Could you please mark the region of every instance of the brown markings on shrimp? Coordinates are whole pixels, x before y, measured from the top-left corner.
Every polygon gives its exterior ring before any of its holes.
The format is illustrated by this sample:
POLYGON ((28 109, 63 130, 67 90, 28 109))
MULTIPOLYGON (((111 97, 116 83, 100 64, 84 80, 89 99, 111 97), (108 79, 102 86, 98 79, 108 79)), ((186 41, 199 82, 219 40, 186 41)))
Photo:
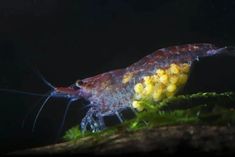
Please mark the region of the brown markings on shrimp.
POLYGON ((125 72, 123 69, 120 69, 112 71, 97 75, 96 76, 84 79, 81 81, 83 82, 82 87, 87 90, 93 91, 97 91, 112 90, 115 88, 115 85, 120 84, 120 81, 125 72))
POLYGON ((185 44, 187 45, 174 46, 160 49, 147 56, 143 58, 137 62, 124 69, 120 69, 111 71, 88 78, 76 82, 80 88, 76 89, 59 88, 58 92, 63 93, 67 96, 68 94, 72 98, 79 96, 84 98, 90 101, 93 106, 89 110, 86 115, 81 122, 81 126, 82 130, 86 130, 87 125, 93 126, 94 121, 89 120, 93 117, 102 115, 102 117, 108 115, 119 112, 123 109, 130 107, 134 94, 134 88, 135 84, 141 82, 144 76, 148 76, 150 74, 154 72, 155 73, 157 68, 166 68, 173 63, 190 63, 195 60, 199 57, 208 56, 208 51, 214 51, 216 52, 210 52, 210 54, 217 54, 216 50, 217 48, 210 44, 185 44))
POLYGON ((211 49, 215 49, 216 47, 210 44, 185 44, 187 45, 173 46, 169 47, 160 49, 147 56, 143 58, 139 61, 133 64, 129 67, 130 71, 135 70, 133 71, 137 70, 137 71, 144 67, 144 69, 148 69, 151 68, 152 65, 157 65, 160 67, 158 68, 163 68, 168 64, 172 62, 179 63, 179 62, 183 62, 192 61, 195 53, 195 55, 203 55, 204 52, 211 49), (179 59, 176 58, 179 57, 179 59), (165 65, 163 64, 166 63, 165 65))
POLYGON ((137 62, 131 65, 125 69, 121 69, 115 70, 101 74, 88 78, 81 80, 82 82, 81 86, 85 89, 89 91, 94 91, 99 92, 105 90, 117 90, 126 85, 141 72, 146 72, 154 66, 158 68, 166 68, 171 63, 178 63, 183 62, 192 61, 195 56, 193 55, 203 56, 206 51, 212 49, 216 49, 214 45, 208 44, 185 44, 187 45, 173 46, 167 48, 163 48, 156 51, 149 55, 148 55, 137 62))

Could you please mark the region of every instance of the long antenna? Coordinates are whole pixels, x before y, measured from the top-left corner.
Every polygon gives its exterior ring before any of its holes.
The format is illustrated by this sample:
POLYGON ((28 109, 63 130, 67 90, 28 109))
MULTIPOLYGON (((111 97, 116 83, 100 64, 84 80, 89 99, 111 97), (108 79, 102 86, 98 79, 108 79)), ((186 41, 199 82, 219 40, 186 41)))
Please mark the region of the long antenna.
POLYGON ((62 132, 66 117, 67 117, 67 114, 70 106, 73 101, 74 100, 71 100, 67 103, 66 108, 64 112, 64 115, 62 121, 60 125, 60 127, 57 133, 56 139, 55 143, 57 141, 61 133, 62 132))
POLYGON ((25 122, 30 114, 31 112, 31 110, 32 112, 34 108, 35 109, 38 104, 39 106, 39 101, 40 103, 41 101, 44 97, 42 97, 38 102, 38 103, 37 103, 32 106, 31 107, 30 109, 26 114, 22 122, 21 127, 22 128, 24 128, 25 124, 25 122))
POLYGON ((51 97, 51 95, 49 95, 45 100, 41 106, 39 110, 40 111, 38 111, 33 124, 32 131, 33 133, 36 125, 36 123, 38 118, 42 110, 46 104, 47 102, 51 97))
POLYGON ((35 96, 47 96, 45 94, 35 93, 31 92, 21 91, 13 89, 0 89, 0 91, 4 92, 8 92, 22 94, 30 95, 35 96))
MULTIPOLYGON (((4 92, 8 92, 22 94, 36 96, 46 96, 48 95, 37 93, 31 92, 18 90, 14 89, 10 89, 0 88, 0 91, 4 92)), ((32 69, 37 76, 40 77, 41 80, 47 85, 53 89, 55 89, 55 88, 52 84, 48 82, 38 70, 34 69, 32 69)))
POLYGON ((55 89, 55 87, 49 82, 45 79, 45 78, 38 70, 34 69, 33 68, 34 73, 47 85, 53 89, 55 89))

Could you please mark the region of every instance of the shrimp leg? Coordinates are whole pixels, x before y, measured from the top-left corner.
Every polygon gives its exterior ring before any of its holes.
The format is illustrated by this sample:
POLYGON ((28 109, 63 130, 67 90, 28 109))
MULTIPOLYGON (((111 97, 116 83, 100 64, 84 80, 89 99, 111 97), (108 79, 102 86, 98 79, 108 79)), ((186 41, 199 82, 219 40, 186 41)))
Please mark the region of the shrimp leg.
POLYGON ((123 123, 123 118, 122 114, 117 111, 115 113, 121 123, 123 123))
POLYGON ((94 132, 99 131, 100 129, 100 125, 101 127, 100 123, 99 125, 100 121, 99 122, 98 124, 95 119, 93 117, 96 111, 94 108, 90 108, 87 113, 85 117, 82 119, 81 123, 80 127, 81 125, 81 129, 83 133, 87 130, 87 126, 89 125, 89 126, 93 133, 94 132))

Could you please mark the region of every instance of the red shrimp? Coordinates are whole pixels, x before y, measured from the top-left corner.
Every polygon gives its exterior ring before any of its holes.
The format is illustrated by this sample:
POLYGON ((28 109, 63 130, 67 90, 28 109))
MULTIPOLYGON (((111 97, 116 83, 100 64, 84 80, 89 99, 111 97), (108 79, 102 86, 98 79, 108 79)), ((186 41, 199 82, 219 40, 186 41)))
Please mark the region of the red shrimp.
POLYGON ((134 94, 134 87, 136 83, 141 82, 144 76, 150 75, 154 73, 157 69, 166 68, 173 63, 178 64, 185 63, 190 64, 194 61, 202 57, 211 56, 223 52, 224 48, 218 48, 211 44, 203 43, 198 44, 187 44, 178 46, 174 46, 160 49, 147 56, 143 58, 139 61, 133 64, 126 68, 111 71, 100 74, 93 77, 83 79, 77 81, 72 85, 68 87, 56 87, 47 98, 45 102, 51 97, 65 97, 69 99, 70 103, 79 99, 83 98, 89 101, 89 107, 90 107, 85 116, 82 120, 80 125, 82 132, 86 131, 89 127, 93 132, 105 129, 104 116, 116 115, 121 122, 123 122, 123 118, 121 112, 125 109, 129 108, 135 111, 132 105, 134 94), (129 77, 124 81, 122 80, 126 77, 129 77))
POLYGON ((143 58, 137 62, 123 69, 114 70, 91 77, 76 81, 75 83, 70 86, 66 87, 54 87, 41 76, 42 80, 49 86, 53 89, 47 94, 42 94, 32 93, 14 90, 4 89, 0 89, 0 91, 16 92, 23 94, 29 94, 39 96, 47 96, 40 108, 38 112, 34 121, 33 130, 40 113, 47 102, 51 97, 63 97, 69 100, 69 102, 66 108, 63 120, 61 126, 60 130, 64 123, 67 112, 70 105, 73 102, 83 98, 89 102, 89 105, 86 106, 89 108, 85 116, 80 123, 81 131, 84 132, 89 129, 93 132, 105 129, 104 117, 107 116, 116 115, 120 122, 123 122, 123 117, 121 113, 124 110, 130 108, 133 112, 137 112, 136 111, 132 104, 135 96, 135 92, 134 88, 136 84, 143 82, 144 77, 153 75, 158 69, 162 69, 167 68, 172 64, 182 64, 187 63, 189 66, 194 61, 202 57, 212 56, 221 53, 225 52, 226 47, 218 48, 211 44, 206 43, 202 43, 198 44, 188 44, 159 49, 151 54, 143 58))

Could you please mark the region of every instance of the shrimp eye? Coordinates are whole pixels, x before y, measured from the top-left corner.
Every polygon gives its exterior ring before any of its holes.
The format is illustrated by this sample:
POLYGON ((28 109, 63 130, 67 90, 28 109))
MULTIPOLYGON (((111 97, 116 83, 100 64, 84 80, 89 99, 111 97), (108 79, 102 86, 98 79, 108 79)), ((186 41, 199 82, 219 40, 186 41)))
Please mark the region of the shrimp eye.
POLYGON ((76 85, 74 85, 71 87, 75 90, 79 90, 81 88, 76 85))
POLYGON ((78 87, 79 87, 85 83, 81 80, 77 80, 79 81, 76 81, 75 85, 78 87))

